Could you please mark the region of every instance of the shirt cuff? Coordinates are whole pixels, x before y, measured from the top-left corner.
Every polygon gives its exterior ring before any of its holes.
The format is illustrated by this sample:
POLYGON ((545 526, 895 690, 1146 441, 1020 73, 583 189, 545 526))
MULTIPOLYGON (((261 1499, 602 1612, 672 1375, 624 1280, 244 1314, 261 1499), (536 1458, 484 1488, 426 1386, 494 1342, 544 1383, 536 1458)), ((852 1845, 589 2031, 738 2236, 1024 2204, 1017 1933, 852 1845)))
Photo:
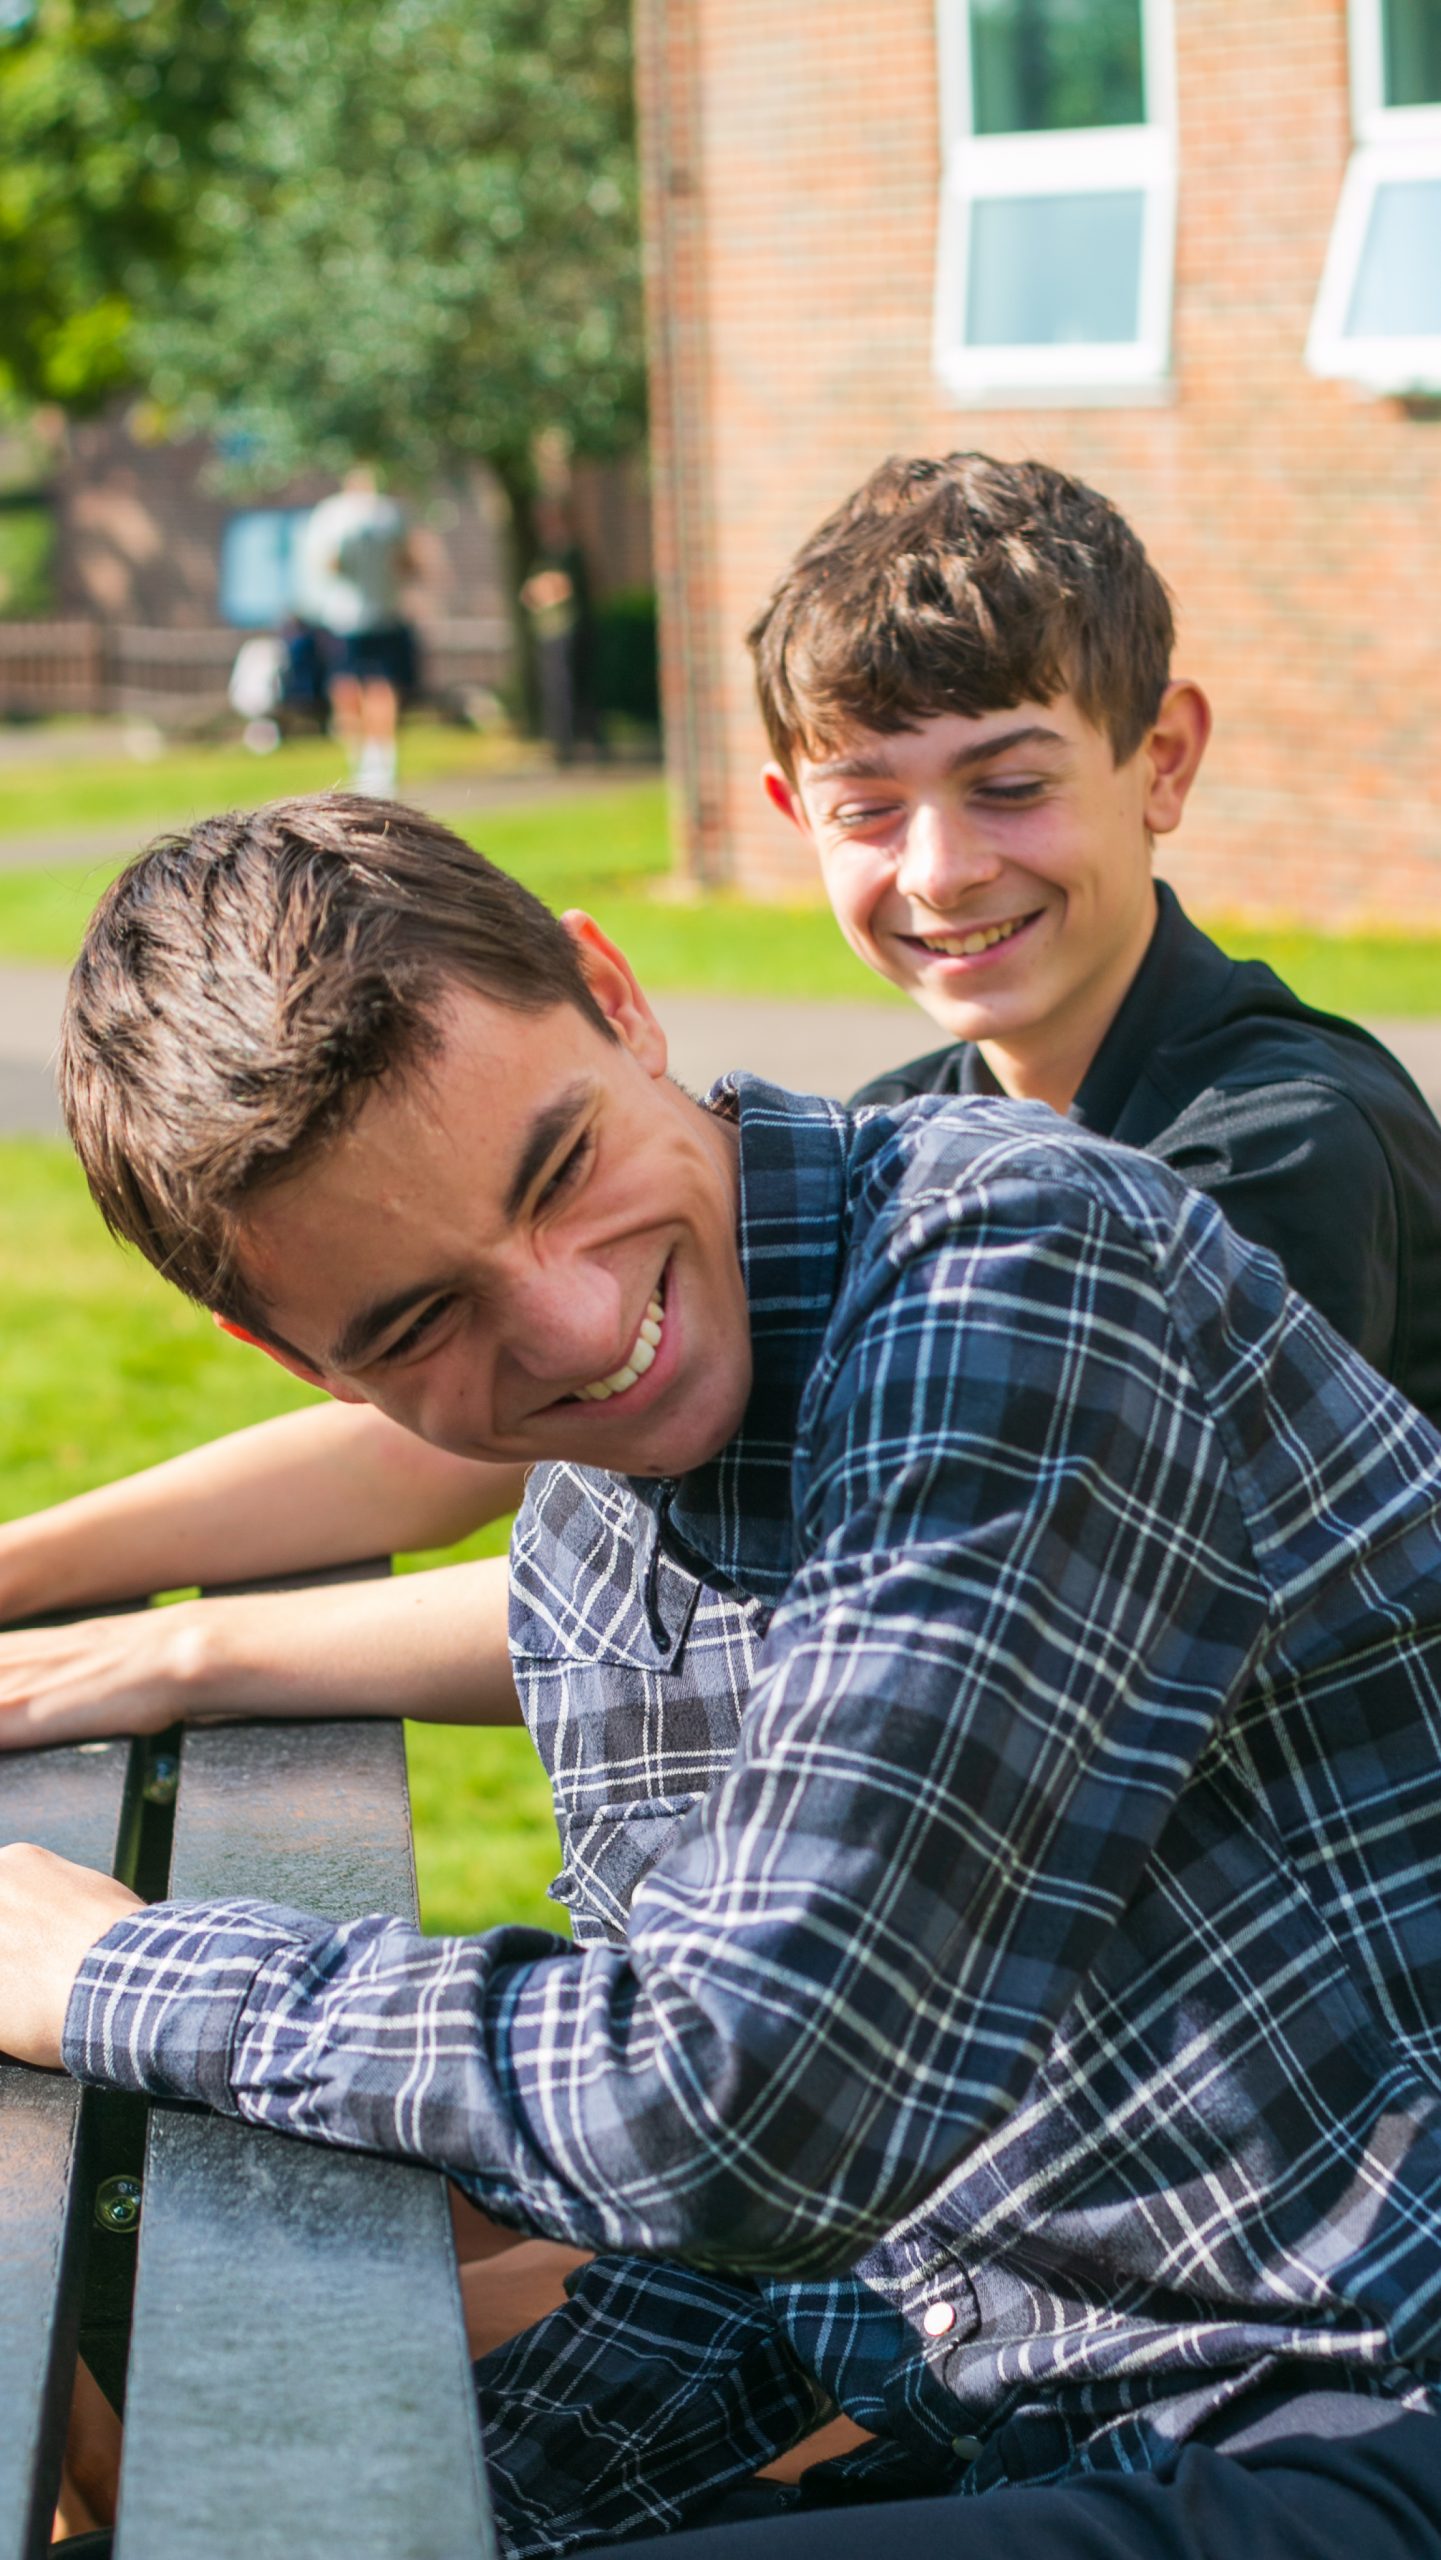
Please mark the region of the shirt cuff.
POLYGON ((71 1990, 62 2042, 63 2065, 77 2079, 90 2084, 166 2098, 195 2101, 231 2115, 239 2113, 231 2088, 231 2049, 257 1973, 279 1950, 309 1944, 317 1931, 315 1916, 254 1900, 235 1898, 199 1903, 159 1903, 125 1915, 87 1953, 71 1990))

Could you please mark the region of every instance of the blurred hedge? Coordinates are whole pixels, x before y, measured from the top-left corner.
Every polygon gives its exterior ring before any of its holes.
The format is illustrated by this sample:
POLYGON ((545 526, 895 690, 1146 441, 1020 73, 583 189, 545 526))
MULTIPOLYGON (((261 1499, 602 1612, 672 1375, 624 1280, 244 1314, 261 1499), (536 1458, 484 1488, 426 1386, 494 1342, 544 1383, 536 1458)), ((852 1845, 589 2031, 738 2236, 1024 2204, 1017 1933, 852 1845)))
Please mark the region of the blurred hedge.
POLYGON ((618 713, 647 726, 659 727, 660 716, 656 597, 648 587, 617 590, 595 608, 595 693, 602 713, 618 713))

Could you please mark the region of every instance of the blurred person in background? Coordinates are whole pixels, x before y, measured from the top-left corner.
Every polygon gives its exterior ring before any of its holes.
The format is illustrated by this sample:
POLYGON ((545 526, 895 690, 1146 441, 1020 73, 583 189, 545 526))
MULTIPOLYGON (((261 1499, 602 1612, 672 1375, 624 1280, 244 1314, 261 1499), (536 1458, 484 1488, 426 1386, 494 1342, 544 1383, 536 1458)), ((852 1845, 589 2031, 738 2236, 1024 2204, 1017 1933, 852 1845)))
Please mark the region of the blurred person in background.
POLYGON ((563 499, 546 496, 536 509, 537 559, 519 594, 530 625, 534 644, 543 732, 560 764, 571 763, 580 743, 599 754, 602 738, 595 683, 595 622, 587 565, 563 499))
POLYGON ((346 748, 355 789, 368 796, 390 796, 396 787, 398 718, 401 699, 415 685, 415 637, 401 610, 402 583, 414 568, 403 515, 395 500, 379 490, 373 467, 359 464, 346 473, 341 489, 315 506, 299 542, 296 605, 302 620, 319 630, 334 721, 346 748))

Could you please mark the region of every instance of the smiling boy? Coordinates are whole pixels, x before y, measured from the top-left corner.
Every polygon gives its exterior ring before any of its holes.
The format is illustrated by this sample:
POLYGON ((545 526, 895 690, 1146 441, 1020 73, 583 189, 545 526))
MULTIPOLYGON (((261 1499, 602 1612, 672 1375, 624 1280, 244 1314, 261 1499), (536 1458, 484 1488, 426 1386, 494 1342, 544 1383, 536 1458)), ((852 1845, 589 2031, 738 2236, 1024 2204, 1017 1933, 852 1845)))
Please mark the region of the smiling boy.
POLYGON ((909 994, 947 1034, 946 1046, 864 1086, 853 1104, 938 1092, 1036 1098, 1084 1128, 1151 1151, 1216 1200, 1241 1234, 1277 1253, 1296 1287, 1434 1420, 1441 1421, 1441 1128, 1396 1060, 1357 1026, 1306 1007, 1263 963, 1230 961, 1152 878, 1153 843, 1178 827, 1207 743, 1211 713, 1197 685, 1170 677, 1174 630, 1168 594, 1131 527, 1107 500, 1051 466, 964 454, 883 464, 799 551, 749 635, 773 758, 764 778, 771 799, 812 843, 841 930, 861 960, 909 994))
MULTIPOLYGON (((886 464, 802 546, 750 635, 773 756, 765 787, 813 845, 841 928, 866 964, 907 991, 948 1034, 947 1045, 865 1086, 852 1104, 938 1092, 1043 1099, 1077 1127, 1147 1149, 1216 1201, 1240 1233, 1276 1253, 1292 1282, 1434 1421, 1441 1422, 1441 1128, 1397 1061, 1358 1027, 1304 1006, 1263 964, 1231 961, 1152 879, 1153 844, 1179 825, 1210 729, 1204 696, 1170 674, 1173 633, 1169 598, 1135 534, 1111 503, 1048 465, 967 455, 886 464)), ((30 1520, 0 1525, 0 1612, 17 1616, 134 1589, 269 1573, 386 1548, 441 1546, 519 1499, 513 1468, 470 1467, 390 1432, 375 1413, 314 1408, 30 1520)), ((401 1667, 416 1711, 465 1720, 495 1704, 476 1695, 478 1578, 464 1566, 428 1579, 418 1615, 414 1583, 355 1595, 215 1602, 0 1641, 0 1734, 108 1731, 118 1711, 163 1725, 225 1705, 275 1713, 302 1683, 314 1703, 387 1699, 401 1667)), ((744 1641, 735 1639, 731 1694, 714 1699, 713 1767, 729 1759, 744 1691, 744 1641)), ((588 1890, 572 1868, 562 1886, 580 1922, 588 1890)), ((605 1925, 623 1928, 624 1910, 605 1893, 605 1925)))
POLYGON ((384 1915, 340 1925, 244 1900, 157 1907, 34 1849, 0 1852, 0 2047, 93 2081, 208 2104, 279 2129, 434 2161, 502 2220, 599 2252, 566 2307, 479 2368, 505 2545, 519 2559, 677 2525, 840 2405, 875 2433, 839 2484, 934 2504, 820 2519, 827 2554, 870 2553, 919 2528, 942 2553, 1182 2557, 1441 2555, 1441 2164, 1436 2157, 1441 1948, 1429 1878, 1441 1853, 1441 1442, 1196 1195, 1150 1159, 1074 1135, 1037 1107, 943 1100, 857 1117, 738 1076, 700 1106, 666 1080, 664 1039, 624 960, 584 918, 562 926, 428 821, 343 799, 212 822, 146 856, 106 895, 75 977, 64 1067, 70 1125, 106 1217, 173 1279, 305 1375, 487 1462, 538 1460, 514 1554, 516 1685, 596 1787, 573 1807, 577 1834, 664 1831, 609 1940, 573 1947, 526 1929, 437 1942, 384 1915), (704 1704, 740 1600, 757 1646, 738 1741, 716 1784, 704 1704))

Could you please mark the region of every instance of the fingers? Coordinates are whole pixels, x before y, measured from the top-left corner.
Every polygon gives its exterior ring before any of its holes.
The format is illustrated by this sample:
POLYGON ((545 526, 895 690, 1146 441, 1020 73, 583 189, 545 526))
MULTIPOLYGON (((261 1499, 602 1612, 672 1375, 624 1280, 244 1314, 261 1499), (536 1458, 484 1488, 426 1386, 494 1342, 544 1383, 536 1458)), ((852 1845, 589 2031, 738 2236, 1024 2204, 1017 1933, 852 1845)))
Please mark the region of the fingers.
POLYGON ((75 1979, 86 1954, 121 1916, 140 1907, 139 1897, 113 1878, 73 1864, 32 1843, 0 1847, 0 2052, 44 2068, 59 2068, 65 2017, 75 1979))
POLYGON ((176 1713, 165 1674, 166 1648, 151 1622, 162 1613, 140 1611, 131 1616, 95 1620, 59 1628, 0 1633, 0 1751, 161 1729, 176 1713))

